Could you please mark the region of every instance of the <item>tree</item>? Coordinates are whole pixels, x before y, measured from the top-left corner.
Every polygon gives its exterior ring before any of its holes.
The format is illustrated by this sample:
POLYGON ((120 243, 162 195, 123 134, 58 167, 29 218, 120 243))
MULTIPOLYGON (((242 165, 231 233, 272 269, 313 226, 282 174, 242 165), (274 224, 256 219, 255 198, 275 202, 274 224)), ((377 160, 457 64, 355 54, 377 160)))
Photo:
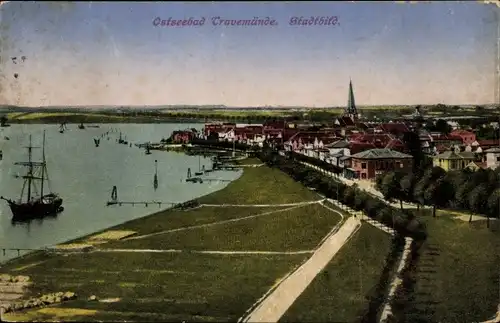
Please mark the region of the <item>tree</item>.
POLYGON ((424 160, 424 156, 420 139, 418 133, 412 131, 404 132, 402 141, 405 145, 406 150, 412 155, 413 159, 413 173, 417 173, 421 166, 424 160))
POLYGON ((365 191, 358 190, 355 195, 354 200, 354 209, 358 211, 362 210, 364 209, 369 197, 367 193, 363 192, 365 191))
POLYGON ((487 203, 487 213, 486 211, 487 219, 487 226, 489 229, 490 223, 490 216, 497 217, 500 221, 500 188, 496 188, 489 197, 487 203))
POLYGON ((448 124, 446 120, 440 119, 438 119, 435 124, 435 130, 442 133, 447 134, 448 134, 452 131, 452 127, 448 124))
POLYGON ((487 184, 482 184, 475 187, 468 195, 468 200, 471 212, 470 213, 469 223, 473 222, 472 221, 472 217, 473 213, 481 213, 485 210, 488 200, 488 189, 487 184))
POLYGON ((413 190, 416 183, 417 177, 412 173, 403 177, 400 182, 400 187, 403 200, 404 199, 410 202, 414 202, 413 194, 413 190))
POLYGON ((346 188, 343 193, 343 203, 348 206, 353 206, 355 198, 357 188, 353 186, 350 186, 346 188))
POLYGON ((391 201, 392 199, 396 199, 400 201, 401 210, 403 209, 402 200, 403 196, 400 183, 403 176, 403 174, 399 172, 390 172, 385 175, 382 181, 381 186, 381 192, 386 200, 391 201))
POLYGON ((424 177, 423 177, 416 183, 413 192, 413 198, 417 203, 417 205, 424 205, 425 203, 425 192, 429 184, 429 182, 428 178, 424 177))
POLYGON ((446 192, 448 188, 448 184, 442 176, 435 182, 431 183, 427 188, 424 193, 424 199, 427 204, 432 205, 433 209, 433 217, 436 217, 436 210, 438 206, 444 206, 448 203, 448 199, 449 195, 446 192))

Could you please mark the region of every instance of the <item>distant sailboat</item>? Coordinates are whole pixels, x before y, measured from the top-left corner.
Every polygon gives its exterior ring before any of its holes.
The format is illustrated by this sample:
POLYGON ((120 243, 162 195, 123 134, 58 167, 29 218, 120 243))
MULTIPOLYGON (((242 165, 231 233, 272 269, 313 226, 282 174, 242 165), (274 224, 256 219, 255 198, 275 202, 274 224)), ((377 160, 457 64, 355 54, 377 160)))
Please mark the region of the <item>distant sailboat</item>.
POLYGON ((64 133, 65 129, 65 124, 63 123, 61 123, 59 128, 59 132, 62 133, 64 133))
POLYGON ((150 144, 146 145, 145 152, 146 155, 150 155, 151 153, 149 145, 150 144))
POLYGON ((98 139, 94 138, 94 142, 96 147, 99 147, 100 141, 100 139, 98 139))
POLYGON ((83 123, 79 123, 81 124, 77 127, 80 129, 85 129, 85 127, 83 123))

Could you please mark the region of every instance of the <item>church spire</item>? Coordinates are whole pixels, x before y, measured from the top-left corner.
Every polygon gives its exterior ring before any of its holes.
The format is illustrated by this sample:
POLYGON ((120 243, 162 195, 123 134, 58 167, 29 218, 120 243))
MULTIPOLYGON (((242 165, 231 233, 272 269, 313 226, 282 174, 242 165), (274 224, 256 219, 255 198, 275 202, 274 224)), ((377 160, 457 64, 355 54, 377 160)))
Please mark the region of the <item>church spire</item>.
POLYGON ((350 78, 349 87, 348 102, 347 106, 345 110, 345 115, 351 117, 353 120, 358 118, 358 113, 356 108, 353 90, 352 83, 352 82, 350 78))

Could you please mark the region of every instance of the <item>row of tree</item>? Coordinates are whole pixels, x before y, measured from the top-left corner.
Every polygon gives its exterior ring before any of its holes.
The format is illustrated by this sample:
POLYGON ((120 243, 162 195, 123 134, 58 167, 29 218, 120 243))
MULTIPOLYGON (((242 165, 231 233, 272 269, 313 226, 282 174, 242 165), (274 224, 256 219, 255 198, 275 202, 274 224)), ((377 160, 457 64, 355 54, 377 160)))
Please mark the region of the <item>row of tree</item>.
POLYGON ((259 156, 261 160, 269 166, 278 168, 290 176, 297 181, 303 183, 305 186, 313 188, 328 198, 334 199, 358 211, 363 211, 367 216, 376 220, 395 230, 399 233, 405 236, 410 236, 416 239, 422 239, 426 237, 425 229, 412 212, 395 208, 360 189, 356 186, 349 186, 300 163, 295 157, 296 155, 283 156, 270 149, 263 149, 259 156))
POLYGON ((495 170, 487 169, 481 169, 474 171, 468 169, 445 172, 441 167, 433 167, 418 173, 404 173, 397 171, 386 173, 376 178, 376 187, 384 196, 388 200, 399 200, 402 208, 402 202, 409 202, 433 207, 433 216, 436 217, 436 208, 444 208, 470 211, 470 222, 473 214, 482 214, 487 216, 489 227, 489 219, 499 217, 500 211, 500 167, 495 170))

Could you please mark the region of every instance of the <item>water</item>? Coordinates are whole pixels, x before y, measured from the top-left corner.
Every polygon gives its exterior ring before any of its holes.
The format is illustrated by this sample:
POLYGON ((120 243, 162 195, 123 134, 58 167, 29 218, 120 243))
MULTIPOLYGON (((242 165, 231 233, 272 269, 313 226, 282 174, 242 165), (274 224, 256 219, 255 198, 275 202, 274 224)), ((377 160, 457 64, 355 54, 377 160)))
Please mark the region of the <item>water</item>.
MULTIPOLYGON (((207 169, 211 169, 211 161, 202 157, 188 156, 180 153, 151 150, 152 155, 145 155, 145 150, 116 143, 120 130, 130 143, 158 142, 161 138, 168 138, 172 131, 193 127, 200 129, 200 124, 101 124, 99 128, 88 128, 81 130, 74 124, 63 134, 59 134, 59 125, 13 125, 7 128, 2 128, 0 135, 0 147, 3 151, 3 159, 0 163, 0 195, 10 198, 16 199, 20 196, 23 180, 14 176, 18 174, 22 175, 25 169, 12 164, 16 161, 27 161, 27 149, 21 148, 28 145, 31 133, 34 146, 41 146, 43 130, 46 129, 46 157, 51 189, 62 196, 65 210, 53 219, 35 220, 28 224, 12 224, 10 209, 5 201, 0 200, 0 248, 37 248, 53 245, 152 213, 161 209, 157 205, 141 206, 106 206, 106 202, 110 199, 112 187, 116 184, 118 191, 118 199, 124 201, 152 201, 181 202, 207 194, 225 187, 228 182, 216 182, 197 184, 184 182, 189 166, 193 173, 198 170, 199 163, 207 169), (96 148, 93 139, 115 127, 118 132, 110 133, 108 142, 106 137, 102 138, 100 146, 96 148), (158 188, 154 191, 153 184, 155 168, 154 160, 158 160, 158 188), (3 140, 4 136, 8 136, 10 141, 3 140)), ((242 173, 218 171, 206 176, 210 178, 235 179, 242 173)), ((0 251, 0 262, 17 256, 17 251, 7 251, 5 255, 0 251)), ((41 159, 41 149, 34 149, 34 160, 41 159)))

